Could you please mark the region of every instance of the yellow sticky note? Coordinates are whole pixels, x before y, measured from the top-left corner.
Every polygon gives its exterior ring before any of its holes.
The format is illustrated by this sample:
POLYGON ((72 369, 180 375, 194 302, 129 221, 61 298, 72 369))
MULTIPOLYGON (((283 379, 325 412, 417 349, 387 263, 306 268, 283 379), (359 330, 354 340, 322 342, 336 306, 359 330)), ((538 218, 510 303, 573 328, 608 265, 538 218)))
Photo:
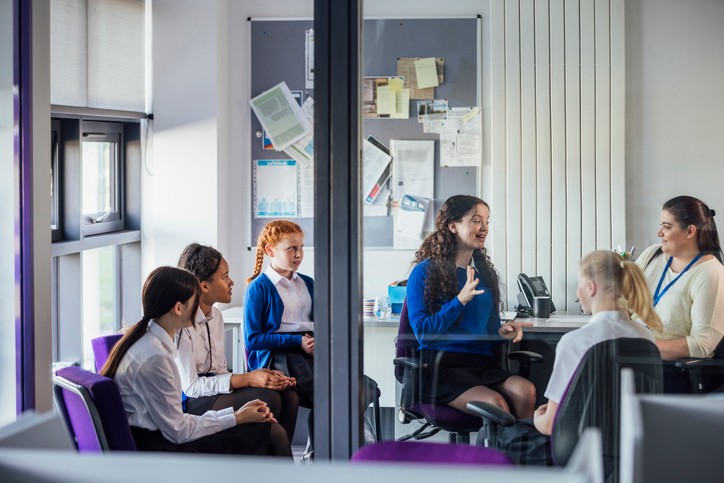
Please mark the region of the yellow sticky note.
POLYGON ((393 91, 398 93, 402 91, 403 89, 404 81, 402 77, 392 77, 388 78, 388 85, 389 89, 393 91))
POLYGON ((396 113, 391 115, 390 117, 396 119, 409 119, 410 90, 411 89, 402 89, 402 92, 397 93, 396 100, 396 113))
POLYGON ((436 66, 435 62, 435 58, 432 57, 428 58, 415 59, 415 67, 417 82, 417 87, 421 89, 434 87, 439 85, 436 66))
POLYGON ((389 88, 389 86, 377 86, 377 115, 391 115, 396 113, 396 93, 389 88))

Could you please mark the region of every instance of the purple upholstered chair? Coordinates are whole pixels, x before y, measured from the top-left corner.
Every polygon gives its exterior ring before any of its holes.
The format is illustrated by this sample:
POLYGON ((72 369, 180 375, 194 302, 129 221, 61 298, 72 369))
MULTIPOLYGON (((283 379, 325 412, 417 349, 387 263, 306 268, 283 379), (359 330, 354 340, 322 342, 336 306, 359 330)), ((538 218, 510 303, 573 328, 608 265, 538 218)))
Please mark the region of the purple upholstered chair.
POLYGON ((108 358, 112 349, 121 338, 123 334, 111 334, 109 335, 101 336, 91 340, 92 350, 93 350, 96 369, 97 372, 101 370, 108 358))
POLYGON ((502 465, 509 466, 513 463, 503 454, 495 450, 477 446, 405 441, 405 442, 385 441, 361 447, 352 457, 352 461, 358 462, 371 461, 379 462, 383 461, 410 462, 432 464, 470 465, 502 465))
POLYGON ((53 378, 54 398, 59 411, 63 416, 79 452, 98 452, 111 450, 132 451, 136 449, 118 388, 113 380, 75 366, 59 369, 53 378))
MULTIPOLYGON (((402 385, 399 419, 403 424, 416 420, 425 420, 423 426, 411 434, 403 437, 400 441, 411 439, 423 439, 438 433, 441 429, 450 432, 449 441, 452 443, 470 443, 469 433, 477 431, 484 425, 482 417, 469 415, 446 405, 434 405, 419 400, 422 372, 436 369, 424 366, 420 359, 418 349, 419 345, 409 322, 407 303, 405 298, 401 313, 396 344, 395 377, 402 385)), ((530 364, 542 361, 542 357, 536 353, 524 351, 510 353, 509 358, 520 362, 522 376, 527 378, 530 364)), ((508 413, 493 410, 486 412, 486 416, 497 424, 506 426, 513 424, 514 418, 508 413)))

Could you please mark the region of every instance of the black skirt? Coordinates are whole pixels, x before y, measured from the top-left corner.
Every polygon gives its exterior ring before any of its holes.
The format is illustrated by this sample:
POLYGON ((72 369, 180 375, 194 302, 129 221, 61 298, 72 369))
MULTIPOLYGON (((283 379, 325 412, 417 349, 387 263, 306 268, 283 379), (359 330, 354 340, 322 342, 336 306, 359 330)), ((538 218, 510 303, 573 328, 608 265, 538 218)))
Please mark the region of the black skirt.
POLYGON ((421 358, 427 365, 422 382, 422 402, 437 404, 447 404, 471 388, 478 386, 492 386, 502 383, 513 374, 501 368, 495 358, 478 354, 429 350, 423 350, 421 358))
POLYGON ((131 426, 131 432, 138 451, 187 452, 223 454, 254 455, 267 455, 269 447, 271 434, 271 425, 267 423, 250 423, 235 426, 216 433, 186 443, 176 444, 164 438, 160 430, 153 431, 139 427, 131 426))

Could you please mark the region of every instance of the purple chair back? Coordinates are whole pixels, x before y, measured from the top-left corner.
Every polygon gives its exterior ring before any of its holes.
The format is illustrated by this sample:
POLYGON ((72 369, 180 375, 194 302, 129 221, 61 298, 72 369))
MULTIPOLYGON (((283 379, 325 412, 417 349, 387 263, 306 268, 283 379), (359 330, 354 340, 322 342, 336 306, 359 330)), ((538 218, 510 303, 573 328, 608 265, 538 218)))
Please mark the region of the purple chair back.
POLYGON ((53 379, 54 396, 59 412, 63 415, 70 433, 74 439, 77 449, 81 452, 98 452, 110 450, 136 451, 136 449, 118 388, 113 380, 75 366, 70 366, 57 371, 53 379))
POLYGON ((91 343, 94 356, 96 371, 99 372, 109 357, 111 351, 117 342, 122 338, 122 334, 112 334, 108 335, 102 336, 92 339, 91 343))
POLYGON ((503 454, 492 449, 469 445, 419 442, 402 442, 386 441, 364 446, 353 455, 351 461, 360 462, 372 461, 377 462, 384 461, 411 462, 429 464, 472 465, 498 465, 511 466, 512 462, 503 454))

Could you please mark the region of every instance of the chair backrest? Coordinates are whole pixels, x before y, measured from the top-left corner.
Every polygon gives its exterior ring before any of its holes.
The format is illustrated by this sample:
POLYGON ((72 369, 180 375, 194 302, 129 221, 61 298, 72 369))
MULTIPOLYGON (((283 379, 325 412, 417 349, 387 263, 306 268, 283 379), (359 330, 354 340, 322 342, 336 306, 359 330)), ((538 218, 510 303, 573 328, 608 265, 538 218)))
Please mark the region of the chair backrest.
POLYGON ((654 343, 642 338, 619 338, 598 343, 587 351, 578 367, 563 396, 552 428, 551 441, 553 458, 558 465, 564 466, 570 457, 584 428, 595 427, 601 430, 604 459, 615 468, 619 453, 620 389, 621 368, 631 368, 634 372, 637 392, 643 394, 661 393, 663 386, 662 365, 659 351, 654 343))
MULTIPOLYGON (((419 346, 419 344, 414 334, 410 324, 408 312, 407 302, 405 297, 401 311, 398 329, 398 334, 396 340, 396 357, 413 357, 419 346)), ((395 376, 399 383, 403 382, 404 367, 400 366, 395 366, 395 376)))
POLYGON ((354 453, 351 460, 354 462, 379 461, 411 462, 427 464, 470 465, 502 465, 509 466, 513 464, 504 454, 492 449, 462 444, 449 444, 421 442, 409 442, 386 441, 364 446, 354 453))
POLYGON ((122 334, 111 334, 98 337, 91 340, 92 349, 94 354, 94 358, 96 369, 99 372, 107 360, 113 347, 122 338, 122 334))
POLYGON ((111 450, 135 451, 136 449, 118 388, 113 380, 75 366, 59 369, 53 378, 54 396, 58 408, 64 419, 77 448, 81 452, 97 452, 111 450))

